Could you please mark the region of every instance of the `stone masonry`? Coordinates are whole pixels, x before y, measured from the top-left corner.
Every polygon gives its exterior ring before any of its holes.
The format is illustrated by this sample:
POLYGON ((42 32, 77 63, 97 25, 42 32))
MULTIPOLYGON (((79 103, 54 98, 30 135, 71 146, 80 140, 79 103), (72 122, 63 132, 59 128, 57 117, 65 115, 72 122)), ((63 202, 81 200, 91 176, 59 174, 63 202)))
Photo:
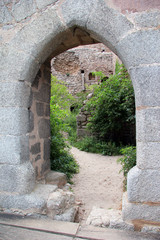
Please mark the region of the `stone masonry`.
MULTIPOLYGON (((123 220, 150 223, 160 225, 160 108, 160 96, 159 92, 160 86, 160 0, 138 0, 112 0, 108 1, 102 0, 23 0, 16 1, 8 0, 1 0, 0 5, 0 85, 1 89, 0 94, 0 186, 0 206, 2 210, 19 209, 30 205, 32 209, 38 205, 41 198, 34 197, 31 203, 31 197, 37 186, 35 175, 37 163, 34 163, 39 154, 42 159, 45 143, 49 146, 49 117, 45 115, 46 107, 49 103, 47 99, 49 84, 44 77, 37 89, 32 85, 42 65, 50 68, 50 61, 59 54, 74 47, 101 42, 117 55, 125 65, 129 72, 134 86, 136 103, 137 165, 128 173, 128 181, 127 194, 124 198, 122 212, 123 220), (35 98, 32 106, 32 96, 37 93, 35 98), (34 115, 34 129, 33 122, 34 115)), ((49 167, 48 157, 43 172, 38 167, 37 174, 38 178, 42 177, 49 167)), ((47 185, 43 184, 42 189, 47 192, 47 185)), ((36 161, 42 163, 40 159, 36 161)))
POLYGON ((52 70, 52 74, 58 78, 58 79, 63 80, 68 88, 70 93, 74 95, 79 92, 85 90, 87 84, 88 85, 97 84, 99 80, 97 76, 93 76, 91 72, 102 71, 108 78, 110 74, 114 74, 115 68, 116 59, 117 59, 116 55, 108 49, 105 45, 101 44, 95 44, 93 45, 89 45, 77 47, 67 51, 61 54, 54 58, 51 62, 52 70))

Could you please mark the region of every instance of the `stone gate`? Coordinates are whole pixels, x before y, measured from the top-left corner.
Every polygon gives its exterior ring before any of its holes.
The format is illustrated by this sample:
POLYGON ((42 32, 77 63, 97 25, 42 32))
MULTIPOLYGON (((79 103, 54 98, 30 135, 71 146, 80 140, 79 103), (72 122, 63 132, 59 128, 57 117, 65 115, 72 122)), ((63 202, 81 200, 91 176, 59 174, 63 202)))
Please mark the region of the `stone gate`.
MULTIPOLYGON (((33 0, 6 1, 2 0, 0 4, 0 22, 1 26, 0 49, 0 163, 0 209, 20 209, 24 207, 18 203, 24 199, 30 205, 30 197, 36 186, 36 180, 44 180, 46 173, 50 171, 49 160, 49 124, 50 60, 57 55, 73 47, 100 42, 106 45, 122 60, 129 72, 134 86, 136 102, 137 153, 137 165, 128 174, 127 196, 124 196, 123 210, 123 219, 128 220, 141 220, 160 224, 160 97, 159 91, 160 87, 160 5, 158 0, 147 1, 143 0, 139 2, 135 0, 120 1, 116 0, 33 0)), ((37 203, 32 202, 33 210, 37 203)))

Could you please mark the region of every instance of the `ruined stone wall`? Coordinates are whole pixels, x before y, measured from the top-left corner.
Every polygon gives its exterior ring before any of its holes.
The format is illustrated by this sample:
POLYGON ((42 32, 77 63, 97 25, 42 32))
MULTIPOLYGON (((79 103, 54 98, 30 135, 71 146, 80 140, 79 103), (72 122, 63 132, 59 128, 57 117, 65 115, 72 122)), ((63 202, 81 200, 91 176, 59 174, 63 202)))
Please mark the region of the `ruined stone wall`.
POLYGON ((101 71, 107 76, 114 73, 115 69, 116 58, 117 58, 115 54, 102 44, 91 44, 93 45, 82 46, 69 50, 59 55, 53 59, 51 63, 52 69, 52 74, 58 78, 58 79, 63 80, 66 84, 68 88, 70 93, 74 95, 79 92, 85 89, 85 84, 91 85, 99 82, 97 76, 93 77, 91 73, 97 71, 101 71))
POLYGON ((43 179, 45 175, 50 169, 50 104, 50 68, 49 70, 43 65, 39 71, 32 85, 32 93, 33 97, 32 104, 30 110, 30 127, 29 140, 30 156, 30 160, 35 170, 37 180, 43 179))

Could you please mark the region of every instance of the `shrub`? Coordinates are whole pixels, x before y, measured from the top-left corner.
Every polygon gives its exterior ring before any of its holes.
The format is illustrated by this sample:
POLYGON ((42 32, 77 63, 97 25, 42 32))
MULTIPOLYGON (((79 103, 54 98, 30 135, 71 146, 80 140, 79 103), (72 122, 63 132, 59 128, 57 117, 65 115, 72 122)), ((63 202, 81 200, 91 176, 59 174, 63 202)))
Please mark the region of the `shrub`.
POLYGON ((80 139, 73 143, 74 146, 83 151, 95 153, 99 153, 105 155, 109 155, 109 156, 113 155, 117 155, 120 154, 120 147, 116 146, 116 144, 112 142, 106 142, 108 143, 99 140, 92 136, 87 136, 81 139, 80 139))
POLYGON ((120 153, 124 156, 116 161, 119 162, 120 162, 122 166, 121 172, 122 170, 125 178, 124 184, 126 188, 127 179, 127 175, 130 169, 136 165, 136 147, 130 146, 131 147, 126 147, 121 149, 120 153))
MULTIPOLYGON (((96 134, 97 138, 102 140, 106 142, 108 141, 125 144, 131 144, 135 143, 135 106, 134 93, 132 83, 126 70, 123 65, 120 65, 117 63, 115 75, 111 75, 107 80, 102 82, 101 84, 94 87, 94 94, 92 98, 87 102, 86 109, 87 111, 91 112, 91 116, 89 120, 88 127, 93 134, 97 133, 96 134), (125 140, 124 135, 126 128, 134 134, 133 139, 125 140)), ((102 73, 102 79, 105 77, 102 73)), ((100 76, 100 72, 98 72, 98 76, 100 76)))

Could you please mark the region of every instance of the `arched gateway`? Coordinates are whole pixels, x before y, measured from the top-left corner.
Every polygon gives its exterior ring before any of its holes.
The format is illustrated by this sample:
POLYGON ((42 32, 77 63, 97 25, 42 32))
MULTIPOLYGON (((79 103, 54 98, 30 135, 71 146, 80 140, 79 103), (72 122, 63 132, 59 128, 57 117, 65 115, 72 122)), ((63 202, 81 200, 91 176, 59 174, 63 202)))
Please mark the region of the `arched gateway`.
MULTIPOLYGON (((83 44, 101 42, 111 49, 123 62, 129 71, 134 86, 136 101, 137 154, 137 165, 128 174, 127 196, 124 196, 123 210, 123 217, 127 220, 144 220, 160 223, 160 96, 159 92, 160 86, 160 10, 156 9, 146 12, 124 15, 107 5, 107 0, 53 0, 48 3, 37 0, 27 4, 27 0, 19 4, 15 4, 11 14, 9 9, 5 4, 1 3, 4 13, 2 19, 3 26, 1 30, 2 34, 1 42, 0 75, 0 208, 5 209, 23 209, 23 202, 30 204, 30 198, 35 187, 36 181, 35 175, 40 179, 45 178, 45 174, 49 171, 49 103, 50 81, 50 62, 51 58, 68 49, 83 44), (35 163, 40 158, 40 164, 35 163)), ((36 207, 40 202, 36 203, 32 202, 32 208, 36 207)))

